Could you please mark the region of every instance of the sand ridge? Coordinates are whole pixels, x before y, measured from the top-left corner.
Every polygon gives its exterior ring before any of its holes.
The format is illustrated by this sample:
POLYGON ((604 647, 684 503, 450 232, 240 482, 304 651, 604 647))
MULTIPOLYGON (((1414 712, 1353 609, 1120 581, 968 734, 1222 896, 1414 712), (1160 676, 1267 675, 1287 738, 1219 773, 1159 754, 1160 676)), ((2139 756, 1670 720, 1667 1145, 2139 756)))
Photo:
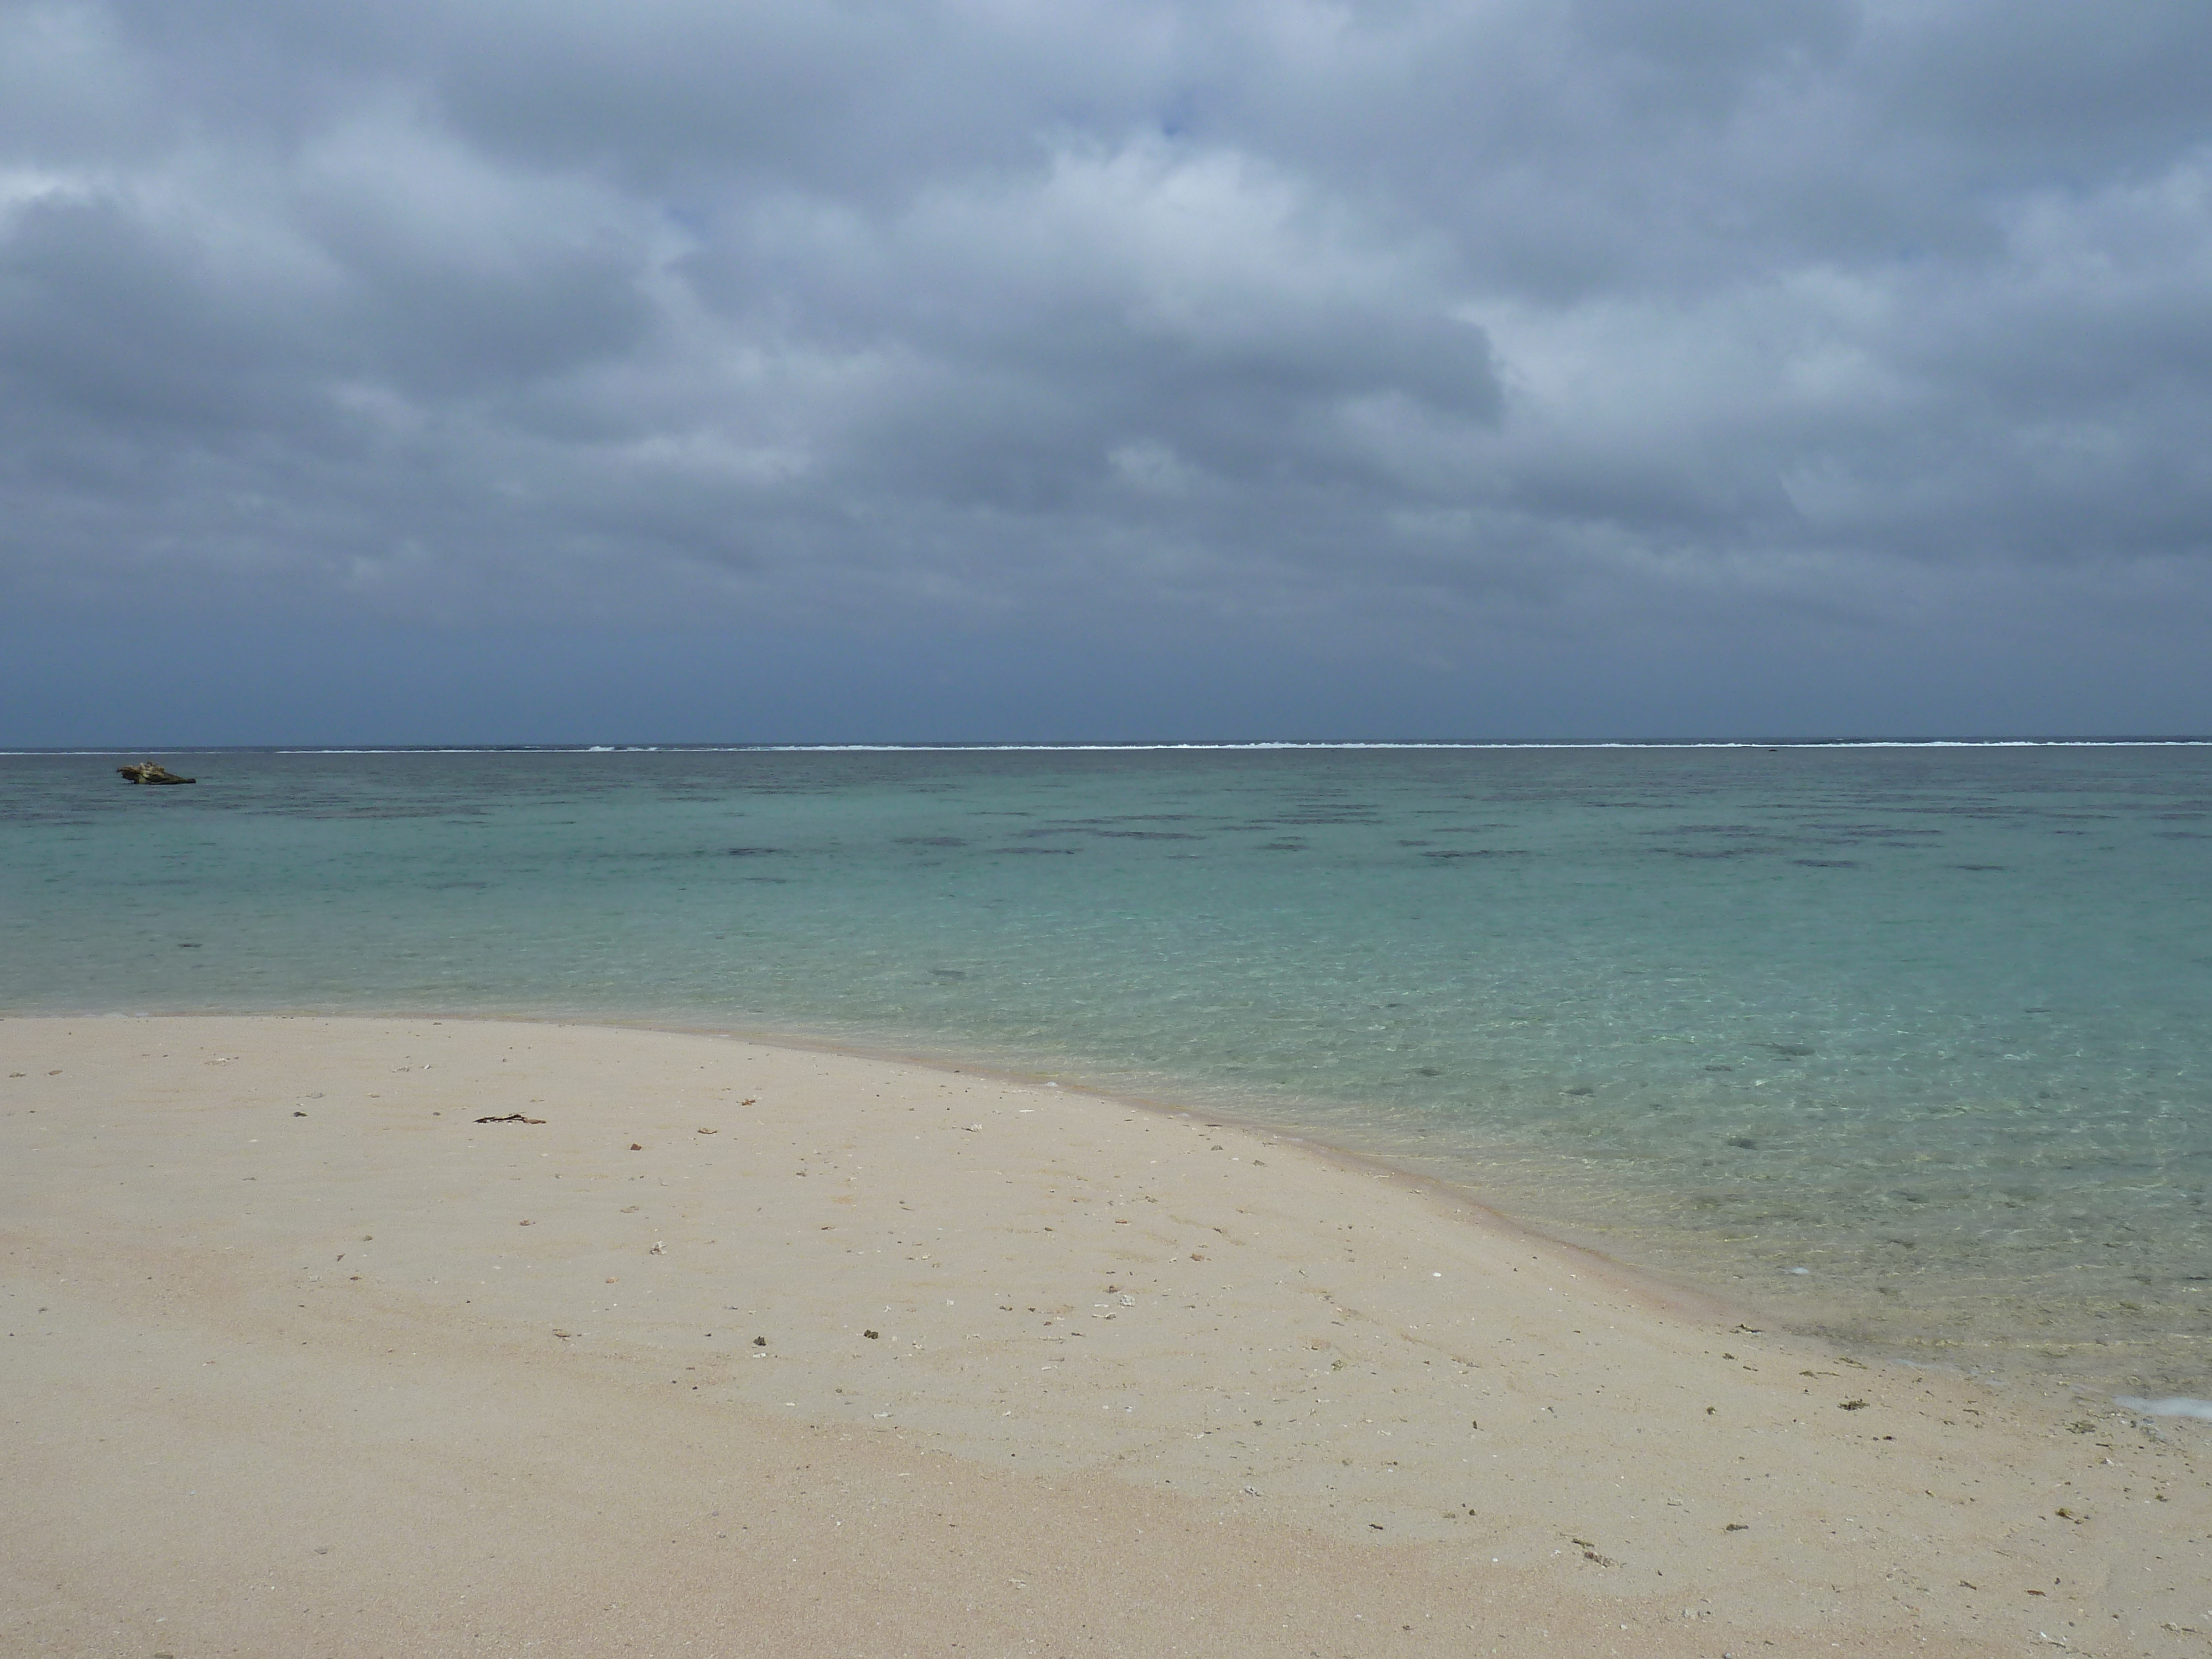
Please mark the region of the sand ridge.
POLYGON ((581 1025, 277 1018, 0 1020, 0 1320, 9 1507, 0 1645, 23 1653, 2212 1653, 2212 1513, 2199 1425, 2145 1425, 2112 1407, 1891 1366, 1656 1297, 1584 1255, 1493 1227, 1449 1197, 1271 1136, 1035 1084, 717 1037, 581 1025))

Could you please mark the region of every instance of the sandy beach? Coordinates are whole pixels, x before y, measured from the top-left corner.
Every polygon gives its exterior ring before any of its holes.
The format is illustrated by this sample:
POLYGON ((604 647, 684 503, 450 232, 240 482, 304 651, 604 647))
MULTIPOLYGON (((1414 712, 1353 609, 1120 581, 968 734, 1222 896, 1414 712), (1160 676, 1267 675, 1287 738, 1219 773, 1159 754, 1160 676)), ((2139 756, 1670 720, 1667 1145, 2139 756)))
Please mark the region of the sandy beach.
POLYGON ((626 1029, 413 1019, 102 1018, 0 1020, 0 1378, 3 1382, 0 1650, 20 1655, 2212 1655, 2212 1424, 2134 1417, 2107 1401, 1909 1369, 1781 1333, 1516 1230, 1450 1193, 1279 1137, 1040 1084, 725 1038, 626 1029))

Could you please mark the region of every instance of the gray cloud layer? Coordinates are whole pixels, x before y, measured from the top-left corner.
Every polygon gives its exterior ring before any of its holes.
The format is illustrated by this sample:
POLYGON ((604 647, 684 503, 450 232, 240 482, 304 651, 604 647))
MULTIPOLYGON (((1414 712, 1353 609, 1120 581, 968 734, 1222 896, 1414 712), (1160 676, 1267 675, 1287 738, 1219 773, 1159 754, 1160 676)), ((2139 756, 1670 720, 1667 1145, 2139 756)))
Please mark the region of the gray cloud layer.
POLYGON ((691 623, 720 616, 799 629, 1223 632, 1450 665, 1516 639, 1697 642, 1762 629, 1879 652, 1914 634, 2002 636, 2013 648, 2185 650, 2206 617, 2212 483, 2212 9, 2154 0, 2093 9, 2055 0, 1490 0, 1490 3, 735 0, 398 0, 371 9, 284 0, 0 4, 0 593, 12 607, 200 602, 456 624, 691 623))

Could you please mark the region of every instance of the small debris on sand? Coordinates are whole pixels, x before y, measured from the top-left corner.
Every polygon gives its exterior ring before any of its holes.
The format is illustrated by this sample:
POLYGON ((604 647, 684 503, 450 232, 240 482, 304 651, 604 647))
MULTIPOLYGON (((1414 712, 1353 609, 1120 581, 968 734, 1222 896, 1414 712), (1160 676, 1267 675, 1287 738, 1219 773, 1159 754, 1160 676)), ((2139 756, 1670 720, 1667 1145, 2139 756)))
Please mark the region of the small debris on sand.
POLYGON ((483 1124, 513 1122, 536 1125, 543 1124, 546 1120, 528 1117, 518 1112, 502 1115, 481 1117, 474 1121, 477 1123, 483 1124))

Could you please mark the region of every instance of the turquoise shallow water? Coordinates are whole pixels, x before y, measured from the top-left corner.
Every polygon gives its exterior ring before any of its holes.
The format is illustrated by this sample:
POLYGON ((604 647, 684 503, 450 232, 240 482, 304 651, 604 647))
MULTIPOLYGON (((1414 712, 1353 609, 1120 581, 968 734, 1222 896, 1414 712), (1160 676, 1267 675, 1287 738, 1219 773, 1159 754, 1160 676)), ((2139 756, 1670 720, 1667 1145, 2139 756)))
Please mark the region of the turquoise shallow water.
POLYGON ((1895 1350, 2152 1390, 2212 1395, 2212 748, 2157 746, 212 754, 167 758, 201 783, 168 791, 121 785, 112 757, 0 756, 0 1008, 14 1012, 416 1011, 613 1018, 788 1033, 992 1063, 1263 1118, 1466 1182, 1503 1207, 1786 1319, 1895 1350))

